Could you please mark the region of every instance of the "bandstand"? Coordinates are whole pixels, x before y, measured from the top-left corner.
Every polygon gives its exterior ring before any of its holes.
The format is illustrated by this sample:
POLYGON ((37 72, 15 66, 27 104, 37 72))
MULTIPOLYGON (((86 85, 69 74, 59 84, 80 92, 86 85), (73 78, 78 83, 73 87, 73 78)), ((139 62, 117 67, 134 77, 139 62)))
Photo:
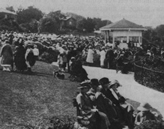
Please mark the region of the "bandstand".
POLYGON ((117 40, 118 41, 121 43, 128 43, 130 42, 138 44, 142 44, 142 32, 146 30, 143 26, 139 25, 136 24, 132 22, 125 19, 123 19, 119 21, 105 26, 100 28, 101 34, 103 34, 104 35, 107 42, 110 42, 114 44, 117 40), (109 39, 109 37, 112 37, 112 40, 109 39))

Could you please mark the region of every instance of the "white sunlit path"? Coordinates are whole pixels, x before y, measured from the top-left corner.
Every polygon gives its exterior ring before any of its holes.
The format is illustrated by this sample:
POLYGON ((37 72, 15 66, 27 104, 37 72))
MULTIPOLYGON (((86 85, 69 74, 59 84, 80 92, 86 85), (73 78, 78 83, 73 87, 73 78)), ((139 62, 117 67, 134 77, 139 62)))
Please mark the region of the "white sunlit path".
POLYGON ((117 74, 115 70, 104 69, 96 67, 92 67, 84 66, 84 67, 88 74, 89 78, 97 78, 99 79, 103 77, 107 77, 111 80, 113 80, 117 79, 122 85, 123 86, 118 89, 121 94, 125 97, 138 102, 142 103, 147 102, 153 107, 160 111, 163 116, 164 116, 164 93, 160 92, 157 91, 144 86, 138 83, 134 80, 134 73, 126 74, 118 73, 117 74))
MULTIPOLYGON (((120 73, 119 71, 117 74, 115 70, 105 69, 99 67, 95 67, 83 66, 83 68, 87 71, 89 79, 94 78, 95 78, 99 79, 103 77, 108 77, 110 80, 111 81, 116 79, 117 80, 121 83, 122 87, 119 87, 119 91, 125 98, 129 98, 130 99, 138 102, 141 103, 147 102, 148 103, 153 107, 157 109, 162 115, 164 118, 164 93, 157 91, 142 85, 138 83, 134 80, 134 73, 124 74, 120 73)), ((57 63, 55 62, 53 62, 52 65, 56 65, 57 67, 57 63)))

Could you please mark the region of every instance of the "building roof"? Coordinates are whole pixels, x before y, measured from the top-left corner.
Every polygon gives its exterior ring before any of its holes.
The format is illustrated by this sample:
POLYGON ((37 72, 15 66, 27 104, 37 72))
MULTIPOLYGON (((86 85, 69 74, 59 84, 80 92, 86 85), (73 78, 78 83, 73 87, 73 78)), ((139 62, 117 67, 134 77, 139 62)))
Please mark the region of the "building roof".
POLYGON ((15 12, 12 12, 8 10, 1 8, 0 9, 0 13, 13 15, 17 15, 16 14, 15 12))
POLYGON ((133 30, 147 30, 141 25, 137 25, 137 24, 127 20, 123 18, 123 19, 117 22, 113 23, 110 24, 100 28, 100 30, 130 30, 128 29, 133 30))

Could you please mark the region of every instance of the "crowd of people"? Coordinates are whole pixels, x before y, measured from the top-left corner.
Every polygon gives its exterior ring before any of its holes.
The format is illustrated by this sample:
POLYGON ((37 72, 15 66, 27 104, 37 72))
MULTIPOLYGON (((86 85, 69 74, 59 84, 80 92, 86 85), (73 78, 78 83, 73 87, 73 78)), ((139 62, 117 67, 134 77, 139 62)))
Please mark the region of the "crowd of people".
POLYGON ((26 44, 25 45, 25 41, 23 37, 18 37, 17 39, 13 39, 15 38, 12 32, 10 33, 5 33, 5 37, 2 33, 1 36, 1 43, 0 41, 1 46, 0 55, 0 62, 3 71, 15 71, 24 72, 26 71, 31 73, 32 72, 31 69, 35 64, 36 61, 39 55, 39 51, 36 45, 30 43, 26 44))
MULTIPOLYGON (((0 63, 3 68, 3 71, 11 71, 15 70, 21 72, 32 72, 31 70, 39 56, 46 50, 45 48, 43 52, 41 52, 40 46, 47 48, 51 48, 53 50, 58 51, 57 60, 59 67, 59 71, 64 72, 70 72, 70 80, 77 80, 82 83, 79 85, 80 92, 74 101, 74 105, 78 108, 77 109, 78 122, 82 127, 83 125, 92 129, 99 129, 122 128, 122 126, 127 125, 129 129, 133 129, 135 124, 137 125, 140 124, 147 119, 151 119, 156 120, 156 118, 152 112, 147 108, 146 110, 145 105, 138 109, 140 113, 136 115, 137 117, 134 116, 134 108, 130 104, 126 102, 126 98, 125 98, 118 92, 117 88, 122 85, 116 80, 112 82, 107 78, 95 79, 89 80, 88 75, 84 68, 82 67, 83 65, 94 66, 99 66, 103 68, 116 69, 117 73, 120 69, 122 73, 128 73, 133 67, 133 62, 137 60, 139 55, 143 49, 132 46, 127 49, 123 48, 119 48, 119 43, 117 42, 113 45, 109 43, 106 43, 102 36, 88 36, 86 37, 82 36, 64 35, 38 34, 28 34, 5 31, 1 31, 0 34, 0 63)), ((145 51, 148 56, 152 56, 159 52, 158 50, 153 48, 149 48, 145 51)), ((163 57, 163 49, 160 53, 163 57)))
MULTIPOLYGON (((1 47, 6 49, 10 46, 11 46, 10 51, 8 55, 8 56, 13 57, 17 57, 13 59, 15 59, 21 58, 19 55, 24 55, 25 59, 21 59, 21 61, 26 63, 21 63, 26 65, 20 66, 23 68, 23 71, 25 66, 30 70, 31 66, 33 66, 35 61, 32 61, 37 57, 43 53, 46 49, 41 49, 44 48, 50 48, 50 49, 58 51, 58 61, 59 67, 61 71, 66 71, 66 67, 69 73, 70 72, 70 68, 71 58, 75 58, 76 61, 79 60, 82 62, 82 65, 96 66, 104 68, 112 69, 116 69, 116 71, 121 70, 122 73, 127 73, 131 70, 133 70, 133 63, 137 58, 138 52, 144 48, 140 47, 136 47, 131 45, 127 48, 127 47, 124 48, 120 47, 119 48, 120 44, 117 40, 114 45, 108 41, 106 42, 102 36, 81 36, 65 35, 45 34, 24 33, 20 33, 5 31, 1 31, 0 34, 0 39, 1 47), (30 62, 34 62, 29 64, 27 60, 27 56, 29 52, 29 51, 33 50, 33 54, 35 58, 30 61, 30 62), (23 53, 26 51, 25 54, 20 54, 19 54, 19 50, 23 53)), ((151 47, 146 49, 148 55, 149 54, 153 55, 153 53, 157 52, 157 50, 151 49, 151 47)), ((13 60, 12 59, 14 58, 10 58, 9 64, 13 67, 13 63, 10 62, 18 62, 13 60)), ((2 60, 2 64, 3 64, 5 70, 6 63, 2 60)), ((1 51, 1 58, 4 53, 5 52, 1 51)), ((161 55, 163 53, 162 49, 161 51, 161 55)), ((51 56, 55 56, 57 55, 53 55, 51 56)), ((14 63, 17 64, 19 63, 14 63)))

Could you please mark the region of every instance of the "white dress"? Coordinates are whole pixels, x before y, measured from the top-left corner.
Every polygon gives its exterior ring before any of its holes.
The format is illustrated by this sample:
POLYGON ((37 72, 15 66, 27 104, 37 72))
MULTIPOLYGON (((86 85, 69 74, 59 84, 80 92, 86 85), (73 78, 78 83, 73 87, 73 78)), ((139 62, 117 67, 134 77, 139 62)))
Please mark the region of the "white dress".
POLYGON ((100 53, 100 65, 103 66, 104 66, 104 62, 106 53, 103 49, 100 53))
POLYGON ((86 62, 91 63, 93 63, 93 56, 94 52, 91 48, 90 50, 89 48, 86 60, 86 62))

